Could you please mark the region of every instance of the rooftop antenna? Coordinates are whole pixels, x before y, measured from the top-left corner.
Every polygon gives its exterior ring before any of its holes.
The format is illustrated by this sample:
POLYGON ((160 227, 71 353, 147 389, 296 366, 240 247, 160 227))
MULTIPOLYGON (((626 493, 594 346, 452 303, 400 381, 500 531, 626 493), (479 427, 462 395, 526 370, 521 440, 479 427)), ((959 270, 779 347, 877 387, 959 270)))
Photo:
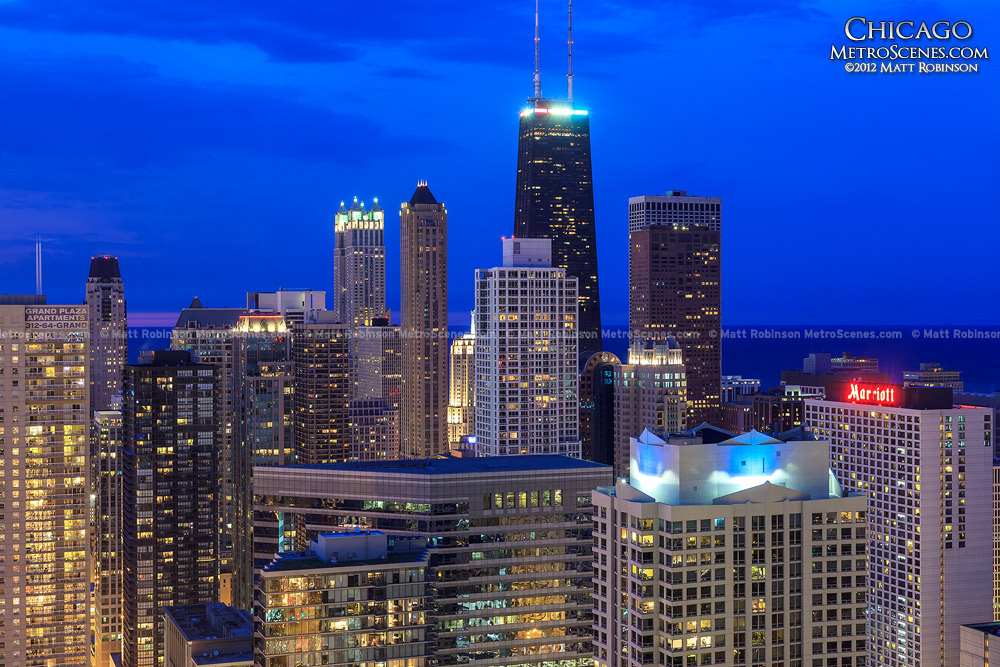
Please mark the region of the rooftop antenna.
POLYGON ((538 0, 535 1, 535 34, 534 38, 535 50, 534 90, 534 99, 541 99, 541 90, 539 66, 539 19, 538 0))
POLYGON ((36 295, 42 295, 42 262, 41 239, 40 235, 36 235, 35 251, 36 273, 36 295))
POLYGON ((569 0, 568 7, 568 72, 567 76, 568 98, 569 103, 572 104, 573 98, 573 82, 572 59, 572 47, 573 43, 572 34, 572 0, 569 0))

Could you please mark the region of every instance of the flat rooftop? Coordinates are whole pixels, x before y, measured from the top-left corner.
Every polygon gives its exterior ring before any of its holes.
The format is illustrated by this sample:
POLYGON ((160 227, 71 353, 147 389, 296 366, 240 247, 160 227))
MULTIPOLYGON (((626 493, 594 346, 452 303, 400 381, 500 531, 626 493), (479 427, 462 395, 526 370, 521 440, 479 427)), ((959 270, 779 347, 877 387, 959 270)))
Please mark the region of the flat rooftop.
POLYGON ((372 566, 380 567, 403 564, 417 564, 427 566, 428 554, 427 550, 390 552, 383 558, 365 558, 353 560, 333 561, 324 560, 311 551, 279 553, 269 564, 260 569, 264 573, 274 573, 307 570, 343 568, 354 568, 372 566))
POLYGON ((323 464, 302 464, 278 466, 258 466, 257 469, 309 469, 339 471, 361 471, 424 475, 455 475, 506 472, 514 473, 541 470, 596 470, 610 468, 603 464, 561 455, 518 455, 516 456, 464 458, 452 457, 447 458, 387 461, 327 463, 323 464))
POLYGON ((246 612, 229 607, 222 603, 210 603, 163 607, 163 613, 170 618, 182 633, 186 641, 190 642, 221 638, 245 638, 249 640, 252 636, 252 619, 246 612))

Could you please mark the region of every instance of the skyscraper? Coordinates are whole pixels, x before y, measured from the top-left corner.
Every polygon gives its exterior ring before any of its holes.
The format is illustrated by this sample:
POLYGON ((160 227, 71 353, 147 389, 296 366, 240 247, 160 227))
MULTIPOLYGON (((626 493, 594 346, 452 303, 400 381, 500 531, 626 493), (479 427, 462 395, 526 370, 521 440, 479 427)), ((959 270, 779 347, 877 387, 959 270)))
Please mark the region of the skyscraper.
POLYGON ((122 371, 127 359, 127 337, 126 306, 123 283, 117 257, 96 256, 92 258, 86 288, 86 303, 89 311, 90 331, 89 357, 91 390, 90 394, 91 410, 104 410, 110 408, 112 397, 121 392, 122 371))
POLYGON ((685 368, 681 361, 682 355, 677 343, 670 339, 661 341, 632 339, 627 363, 616 366, 614 370, 615 398, 615 471, 617 478, 629 478, 629 439, 637 437, 647 428, 660 431, 675 432, 682 428, 687 396, 687 381, 685 368))
POLYGON ((348 364, 348 325, 321 321, 335 318, 331 311, 312 311, 303 323, 296 325, 292 338, 292 356, 294 371, 294 391, 293 408, 295 461, 302 463, 321 463, 347 460, 350 455, 348 411, 349 391, 348 364))
MULTIPOLYGON (((610 467, 563 456, 542 455, 495 458, 459 458, 263 467, 255 471, 255 508, 257 524, 268 528, 260 534, 253 553, 262 573, 280 549, 276 540, 294 529, 294 549, 303 550, 320 534, 354 527, 385 532, 393 543, 416 538, 428 547, 427 608, 433 664, 535 667, 586 667, 593 664, 591 649, 592 587, 591 490, 613 483, 610 467)), ((339 586, 328 595, 318 590, 304 592, 316 605, 337 601, 332 593, 343 592, 339 586)), ((327 616, 324 621, 306 621, 299 624, 307 631, 340 618, 327 616)), ((265 641, 285 640, 272 634, 265 641)))
POLYGON ((476 270, 475 352, 476 364, 475 432, 477 453, 486 456, 501 456, 517 454, 564 454, 576 457, 581 455, 579 428, 577 309, 577 279, 561 268, 553 266, 550 239, 503 239, 503 266, 476 270))
POLYGON ((0 295, 0 406, 0 415, 5 420, 0 433, 0 516, 0 561, 5 569, 0 586, 0 614, 4 635, 0 645, 0 663, 7 665, 44 665, 48 667, 78 667, 88 662, 89 605, 88 534, 90 475, 89 447, 88 310, 84 305, 47 305, 45 296, 0 295))
POLYGON ((447 406, 448 397, 447 262, 447 212, 443 204, 438 203, 425 183, 421 181, 409 201, 401 204, 401 332, 403 347, 402 402, 400 417, 400 443, 402 456, 406 458, 424 458, 448 452, 447 406))
POLYGON ((865 664, 866 616, 866 522, 864 497, 843 495, 838 484, 830 482, 829 443, 810 438, 785 441, 753 432, 729 438, 709 428, 675 435, 646 431, 631 440, 631 483, 621 482, 594 492, 595 660, 596 667, 792 665, 822 667, 853 667, 865 664))
POLYGON ((283 316, 255 313, 240 317, 235 333, 234 366, 237 434, 234 443, 234 507, 233 540, 234 548, 232 605, 249 612, 252 608, 253 574, 247 555, 253 540, 252 503, 253 471, 255 465, 289 464, 294 462, 293 395, 293 370, 291 336, 283 316))
POLYGON ((866 496, 868 519, 868 666, 910 667, 959 664, 961 625, 992 619, 993 531, 993 423, 990 409, 954 407, 951 389, 846 382, 827 384, 826 399, 805 401, 805 421, 813 426, 817 436, 831 442, 831 469, 845 491, 866 496))
POLYGON ((238 416, 238 392, 238 386, 234 386, 233 357, 236 328, 240 317, 247 314, 246 308, 205 308, 196 295, 187 309, 182 309, 171 335, 170 349, 191 351, 199 363, 217 366, 220 370, 219 386, 220 404, 220 466, 222 482, 221 547, 225 552, 232 548, 233 515, 233 443, 239 422, 234 424, 234 415, 238 416))
POLYGON ((584 459, 614 466, 615 440, 615 401, 614 368, 622 363, 617 356, 609 352, 603 351, 595 353, 583 352, 580 356, 580 367, 579 386, 581 455, 584 459))
POLYGON ((450 348, 448 422, 450 448, 456 448, 463 436, 473 435, 475 430, 474 424, 475 386, 475 342, 474 325, 475 317, 473 313, 473 331, 453 340, 450 348))
POLYGON ((385 312, 385 270, 384 211, 378 204, 377 197, 369 210, 355 197, 351 208, 346 208, 343 201, 335 216, 335 235, 333 308, 338 321, 348 326, 352 331, 361 326, 370 324, 373 318, 382 317, 385 312))
POLYGON ((163 664, 163 606, 216 602, 219 594, 219 571, 218 368, 194 362, 189 351, 160 350, 153 353, 151 363, 125 366, 123 401, 124 435, 122 468, 123 544, 123 629, 122 660, 124 667, 152 667, 163 664))
POLYGON ((689 197, 685 191, 669 191, 666 196, 642 196, 629 198, 630 244, 629 291, 630 333, 632 337, 655 338, 673 337, 680 345, 688 381, 687 427, 692 427, 704 422, 717 424, 720 417, 721 355, 720 330, 721 324, 720 199, 705 197, 689 197))
POLYGON ((122 626, 122 488, 123 432, 120 400, 116 408, 94 412, 91 436, 91 450, 94 498, 92 545, 93 563, 94 605, 92 654, 94 667, 111 667, 111 654, 121 652, 122 626))
POLYGON ((542 98, 538 57, 538 17, 536 4, 534 93, 527 103, 528 107, 520 113, 514 224, 514 237, 545 238, 552 240, 552 266, 566 269, 568 276, 577 278, 579 287, 579 350, 595 352, 602 350, 601 321, 592 168, 591 163, 589 113, 573 105, 572 44, 572 6, 570 2, 568 95, 566 100, 542 98))

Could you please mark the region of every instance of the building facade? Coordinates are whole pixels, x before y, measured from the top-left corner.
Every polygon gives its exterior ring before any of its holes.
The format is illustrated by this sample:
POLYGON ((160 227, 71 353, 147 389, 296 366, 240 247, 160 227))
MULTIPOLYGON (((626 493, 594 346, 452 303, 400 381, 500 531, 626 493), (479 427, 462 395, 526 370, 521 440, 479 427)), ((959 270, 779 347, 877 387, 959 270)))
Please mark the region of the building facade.
POLYGON ((586 110, 573 108, 572 103, 536 98, 528 101, 529 107, 520 113, 515 206, 514 236, 518 238, 544 238, 552 241, 552 266, 565 269, 567 276, 577 279, 580 351, 600 352, 603 345, 598 274, 597 248, 591 159, 589 114, 586 110))
POLYGON ((123 616, 122 664, 126 667, 154 667, 163 664, 163 621, 161 609, 165 606, 216 602, 219 595, 219 519, 220 477, 219 472, 218 367, 195 363, 189 351, 162 350, 154 352, 151 363, 126 366, 124 378, 122 470, 123 616))
POLYGON ((964 383, 961 379, 961 371, 944 369, 941 364, 935 362, 919 364, 919 370, 913 371, 903 371, 903 386, 920 387, 950 387, 957 393, 964 391, 964 383))
POLYGON ((740 398, 753 395, 760 392, 761 384, 760 379, 752 378, 745 378, 740 375, 722 375, 720 400, 724 403, 733 403, 738 402, 740 398))
POLYGON ((110 667, 112 654, 121 652, 122 628, 122 463, 123 427, 120 394, 115 409, 95 411, 91 433, 92 486, 93 490, 92 545, 93 619, 92 664, 96 667, 110 667))
POLYGON ((642 196, 629 199, 630 221, 629 281, 630 336, 635 337, 674 337, 680 345, 688 377, 688 407, 686 422, 690 428, 701 423, 718 424, 721 380, 721 200, 707 197, 688 197, 684 191, 671 191, 665 196, 642 196))
POLYGON ((595 353, 583 352, 580 356, 581 367, 579 379, 579 386, 581 455, 583 459, 614 466, 615 438, 615 399, 614 368, 622 363, 619 358, 612 353, 604 351, 595 353))
POLYGON ((164 632, 164 666, 172 667, 254 667, 252 617, 245 611, 233 609, 222 603, 210 603, 167 607, 163 608, 164 632))
POLYGON ((438 203, 425 183, 420 183, 409 201, 401 204, 401 333, 403 350, 402 361, 402 401, 400 413, 400 439, 402 456, 408 458, 423 458, 448 452, 447 406, 448 402, 447 213, 444 204, 438 203))
POLYGON ((247 310, 270 314, 281 315, 289 328, 293 328, 297 324, 305 321, 306 315, 309 311, 326 309, 326 292, 315 290, 299 290, 281 288, 274 292, 247 292, 247 310))
POLYGON ((221 547, 225 552, 232 549, 234 500, 233 473, 234 440, 238 423, 233 420, 239 413, 237 406, 238 387, 235 383, 233 369, 236 332, 240 317, 247 314, 246 308, 205 308, 198 297, 194 297, 189 307, 181 311, 171 334, 170 348, 174 350, 186 350, 192 352, 197 362, 218 367, 220 371, 219 383, 220 409, 220 461, 223 489, 221 520, 221 547))
POLYGON ((551 240, 522 238, 503 240, 503 266, 476 270, 475 352, 476 376, 475 416, 476 453, 481 456, 552 453, 580 457, 578 376, 578 300, 577 279, 567 275, 567 270, 552 266, 551 240))
POLYGON ((436 665, 582 667, 591 665, 591 489, 612 483, 611 468, 565 456, 437 459, 258 468, 255 474, 257 541, 254 553, 259 570, 265 568, 279 550, 279 540, 291 539, 297 550, 305 549, 319 533, 356 528, 386 532, 391 543, 420 537, 429 550, 427 571, 432 662, 436 665))
POLYGON ((89 658, 89 545, 88 537, 90 477, 89 404, 88 306, 82 305, 47 305, 45 296, 0 295, 0 329, 5 335, 0 341, 0 416, 4 421, 0 435, 0 467, 3 491, 0 503, 3 524, 0 557, 6 574, 0 584, 0 616, 4 623, 4 639, 0 648, 0 663, 7 665, 69 667, 85 664, 89 658))
POLYGON ((680 348, 674 340, 633 339, 629 352, 628 363, 616 366, 614 370, 615 414, 615 478, 627 477, 629 473, 630 441, 648 428, 663 431, 673 432, 683 428, 687 396, 687 377, 680 348))
POLYGON ((349 411, 350 431, 350 454, 347 460, 359 461, 392 460, 400 458, 398 430, 399 416, 398 408, 393 407, 389 399, 377 398, 375 399, 357 399, 350 401, 349 411))
POLYGON ((235 331, 234 372, 236 383, 236 437, 234 441, 234 506, 233 537, 234 551, 232 589, 232 602, 235 607, 249 611, 252 605, 253 585, 253 572, 248 558, 253 540, 252 504, 253 466, 290 464, 294 462, 294 377, 291 336, 283 316, 253 313, 240 318, 235 331))
POLYGON ((647 431, 632 440, 631 485, 623 481, 594 493, 595 663, 598 667, 716 665, 855 665, 865 665, 866 631, 865 617, 866 527, 865 497, 841 497, 839 485, 830 485, 829 443, 818 441, 782 441, 752 432, 713 444, 689 432, 674 436, 647 431))
POLYGON ((449 357, 449 393, 448 414, 449 446, 452 450, 458 446, 463 436, 475 435, 475 395, 476 389, 474 315, 473 313, 473 331, 455 339, 451 343, 449 357))
POLYGON ((302 324, 297 325, 292 336, 292 361, 294 377, 293 409, 295 461, 303 463, 319 463, 347 460, 350 456, 351 443, 349 429, 349 329, 347 325, 315 321, 318 315, 334 315, 328 311, 313 311, 302 324))
POLYGON ((280 553, 260 571, 255 598, 255 658, 259 667, 292 667, 296 665, 330 665, 423 667, 429 663, 428 610, 427 552, 422 542, 416 550, 390 551, 386 534, 380 531, 359 531, 320 533, 306 551, 280 553))
POLYGON ((127 359, 127 328, 124 289, 117 257, 96 256, 92 258, 86 288, 86 302, 88 309, 90 327, 89 336, 90 393, 91 411, 109 409, 114 396, 121 393, 122 371, 127 359))
POLYGON ((346 325, 352 330, 362 326, 370 325, 374 318, 384 316, 386 308, 384 221, 384 212, 375 197, 373 206, 369 209, 355 197, 351 208, 346 208, 343 201, 335 216, 335 233, 333 310, 338 321, 346 325))
POLYGON ((993 579, 992 443, 992 416, 988 410, 954 408, 950 388, 917 388, 849 382, 827 385, 826 400, 807 400, 805 418, 818 436, 831 442, 831 468, 846 491, 867 497, 869 543, 868 622, 869 626, 868 665, 906 666, 959 664, 959 626, 993 618, 992 589, 982 583, 993 579))

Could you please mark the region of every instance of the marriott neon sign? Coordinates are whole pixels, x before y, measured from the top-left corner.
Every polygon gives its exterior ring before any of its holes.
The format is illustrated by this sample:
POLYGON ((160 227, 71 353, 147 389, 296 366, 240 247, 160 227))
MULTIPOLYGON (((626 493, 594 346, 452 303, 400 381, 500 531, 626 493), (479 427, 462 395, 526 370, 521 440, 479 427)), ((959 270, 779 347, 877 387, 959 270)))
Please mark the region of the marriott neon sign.
POLYGON ((850 383, 846 401, 866 403, 895 404, 897 400, 896 395, 897 386, 866 386, 856 383, 850 383))

